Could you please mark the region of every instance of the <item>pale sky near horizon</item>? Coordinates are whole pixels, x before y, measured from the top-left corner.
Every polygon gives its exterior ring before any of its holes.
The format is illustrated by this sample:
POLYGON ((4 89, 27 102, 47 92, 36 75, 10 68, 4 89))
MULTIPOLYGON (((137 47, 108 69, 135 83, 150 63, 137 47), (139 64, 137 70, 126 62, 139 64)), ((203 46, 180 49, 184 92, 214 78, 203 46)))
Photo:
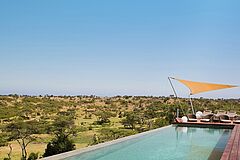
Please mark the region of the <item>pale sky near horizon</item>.
MULTIPOLYGON (((0 94, 35 94, 75 95, 90 94, 103 96, 126 95, 143 95, 166 96, 173 94, 167 78, 169 76, 190 80, 226 84, 240 85, 240 9, 240 0, 198 0, 194 1, 190 0, 152 0, 148 1, 140 0, 123 0, 119 1, 105 0, 90 0, 86 1, 70 0, 43 0, 39 1, 23 0, 14 0, 12 1, 0 1, 0 94)), ((200 94, 195 97, 226 98, 240 98, 240 87, 200 94)), ((173 82, 179 94, 184 97, 189 93, 187 88, 177 82, 173 82)))

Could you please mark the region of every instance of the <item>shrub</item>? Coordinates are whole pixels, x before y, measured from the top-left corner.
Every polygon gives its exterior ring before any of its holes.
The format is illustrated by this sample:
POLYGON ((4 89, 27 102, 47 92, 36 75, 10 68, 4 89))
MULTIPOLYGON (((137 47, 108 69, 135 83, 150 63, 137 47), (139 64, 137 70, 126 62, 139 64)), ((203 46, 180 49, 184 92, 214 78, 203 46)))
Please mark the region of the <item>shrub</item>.
POLYGON ((136 134, 137 132, 132 130, 122 129, 105 128, 104 128, 100 130, 100 138, 101 142, 112 140, 120 138, 131 135, 136 134))
POLYGON ((71 139, 68 138, 72 135, 75 135, 76 133, 74 122, 70 117, 63 117, 61 116, 56 118, 52 125, 52 127, 51 129, 55 136, 47 145, 47 147, 43 156, 45 157, 61 153, 73 150, 75 149, 75 145, 71 139))
POLYGON ((69 139, 68 136, 66 136, 63 134, 55 138, 50 142, 47 145, 47 147, 43 156, 45 157, 50 156, 57 154, 59 154, 65 152, 70 151, 75 149, 75 145, 72 140, 69 139))
POLYGON ((30 154, 27 160, 37 160, 38 158, 39 153, 32 153, 34 152, 30 153, 30 154))
POLYGON ((163 118, 157 118, 155 121, 154 126, 157 128, 165 126, 169 124, 167 120, 163 118))

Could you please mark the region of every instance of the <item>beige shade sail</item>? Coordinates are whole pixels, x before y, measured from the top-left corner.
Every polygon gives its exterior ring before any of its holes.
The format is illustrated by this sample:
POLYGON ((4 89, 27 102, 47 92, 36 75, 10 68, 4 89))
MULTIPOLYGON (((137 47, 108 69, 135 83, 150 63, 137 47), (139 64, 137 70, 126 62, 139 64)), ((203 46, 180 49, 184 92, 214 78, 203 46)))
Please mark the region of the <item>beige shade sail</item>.
POLYGON ((173 79, 177 80, 182 83, 190 89, 191 93, 190 93, 191 95, 200 93, 210 91, 216 90, 229 88, 238 87, 238 86, 233 85, 217 84, 212 83, 198 82, 191 81, 179 79, 173 78, 173 79))

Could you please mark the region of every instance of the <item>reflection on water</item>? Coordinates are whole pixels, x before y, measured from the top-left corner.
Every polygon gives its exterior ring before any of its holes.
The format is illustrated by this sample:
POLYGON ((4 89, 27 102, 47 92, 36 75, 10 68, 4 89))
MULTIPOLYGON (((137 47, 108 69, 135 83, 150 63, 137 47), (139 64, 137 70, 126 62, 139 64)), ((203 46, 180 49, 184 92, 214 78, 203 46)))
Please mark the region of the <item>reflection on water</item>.
POLYGON ((175 129, 177 134, 179 132, 187 133, 188 129, 188 127, 177 127, 175 129))
MULTIPOLYGON (((175 127, 176 135, 176 142, 177 140, 176 147, 176 153, 182 146, 186 147, 186 142, 188 143, 189 151, 188 156, 190 157, 197 156, 196 152, 197 153, 199 152, 202 154, 208 154, 210 153, 209 157, 206 159, 211 160, 215 160, 220 159, 222 155, 228 140, 231 134, 231 130, 229 129, 225 129, 205 128, 185 127, 175 127), (210 143, 214 138, 216 143, 212 144, 213 148, 209 150, 208 146, 212 145, 210 143)), ((201 157, 196 158, 201 160, 201 157)), ((192 158, 188 158, 186 159, 190 159, 192 158)))

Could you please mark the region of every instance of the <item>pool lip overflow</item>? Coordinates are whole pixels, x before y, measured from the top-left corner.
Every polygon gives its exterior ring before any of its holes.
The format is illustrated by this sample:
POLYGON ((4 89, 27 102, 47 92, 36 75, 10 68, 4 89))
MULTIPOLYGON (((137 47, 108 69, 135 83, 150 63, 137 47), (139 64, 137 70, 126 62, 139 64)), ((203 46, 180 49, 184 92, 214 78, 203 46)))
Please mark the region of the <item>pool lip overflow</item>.
POLYGON ((170 125, 156 129, 148 131, 133 135, 121 138, 111 141, 103 143, 98 144, 93 146, 90 146, 85 148, 79 149, 72 151, 59 154, 56 155, 43 158, 42 160, 60 160, 84 153, 96 150, 102 148, 119 143, 132 139, 138 138, 142 136, 147 135, 151 133, 157 132, 159 131, 173 126, 174 125, 170 125))
POLYGON ((187 122, 185 123, 176 123, 160 128, 149 131, 148 131, 134 135, 129 136, 121 138, 111 141, 80 149, 52 156, 43 158, 42 160, 59 160, 75 156, 84 153, 96 150, 102 148, 119 143, 132 139, 136 138, 165 129, 173 126, 182 127, 191 127, 210 128, 233 129, 229 139, 223 153, 221 157, 221 160, 239 160, 240 154, 240 124, 233 124, 213 123, 195 123, 187 122))

